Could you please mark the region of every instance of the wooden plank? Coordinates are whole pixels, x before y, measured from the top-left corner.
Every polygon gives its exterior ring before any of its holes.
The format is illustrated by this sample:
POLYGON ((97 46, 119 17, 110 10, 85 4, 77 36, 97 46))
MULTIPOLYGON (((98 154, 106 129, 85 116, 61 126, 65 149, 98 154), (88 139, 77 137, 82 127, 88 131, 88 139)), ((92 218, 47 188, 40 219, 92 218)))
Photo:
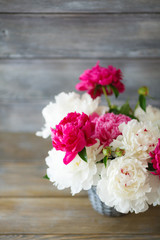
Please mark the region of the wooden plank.
MULTIPOLYGON (((0 114, 1 118, 0 125, 0 131, 13 132, 30 132, 32 133, 38 131, 42 128, 44 123, 43 118, 41 112, 43 108, 47 103, 48 105, 48 101, 43 101, 38 103, 32 102, 28 103, 26 102, 22 103, 18 102, 14 103, 1 103, 0 106, 0 114)), ((160 108, 160 101, 156 101, 150 100, 147 103, 160 108)), ((112 101, 113 104, 117 104, 120 106, 125 102, 121 100, 115 101, 116 100, 112 101)), ((136 101, 132 102, 131 101, 131 106, 135 108, 136 101)))
MULTIPOLYGON (((53 197, 63 197, 67 196, 71 197, 70 188, 62 191, 57 190, 57 188, 52 185, 52 183, 47 180, 43 179, 43 177, 46 173, 47 166, 45 162, 45 157, 47 157, 49 151, 52 147, 51 140, 45 140, 41 138, 37 137, 33 134, 25 133, 2 133, 1 131, 0 136, 0 167, 0 196, 11 197, 44 197, 48 196, 53 197)), ((87 191, 82 191, 81 193, 76 195, 75 197, 80 196, 82 197, 87 195, 87 191)))
MULTIPOLYGON (((70 189, 67 189, 60 191, 55 187, 54 187, 52 183, 47 180, 43 179, 43 177, 46 173, 47 165, 45 164, 45 160, 41 158, 37 160, 31 161, 30 158, 27 162, 27 160, 17 161, 12 159, 10 160, 0 160, 0 166, 1 164, 0 173, 0 197, 67 197, 71 197, 71 193, 70 189)), ((78 194, 74 196, 77 197, 82 197, 87 196, 87 191, 83 191, 78 194)), ((47 157, 47 152, 45 152, 47 157)), ((33 141, 32 144, 34 145, 33 141)), ((41 153, 43 152, 42 150, 41 153)))
POLYGON ((68 1, 60 0, 43 0, 39 2, 38 0, 24 0, 26 1, 14 0, 10 1, 4 0, 0 0, 0 11, 1 13, 6 12, 13 13, 33 13, 31 12, 38 13, 57 13, 82 12, 104 12, 108 13, 113 12, 128 12, 160 12, 160 4, 158 0, 145 0, 145 2, 142 0, 133 0, 135 1, 121 0, 122 1, 116 0, 109 1, 101 0, 100 2, 97 0, 81 1, 83 0, 66 0, 68 1))
POLYGON ((144 14, 140 15, 128 14, 88 14, 68 14, 66 15, 62 14, 58 15, 46 14, 27 15, 23 14, 18 15, 6 14, 2 14, 0 17, 1 26, 0 43, 0 58, 68 58, 106 58, 127 57, 131 58, 152 57, 160 57, 160 33, 159 29, 160 19, 160 14, 144 14))
POLYGON ((107 240, 105 239, 112 240, 151 240, 158 240, 160 239, 160 235, 135 235, 137 236, 133 235, 113 235, 115 234, 110 235, 104 234, 106 235, 96 234, 96 235, 91 233, 87 235, 82 234, 74 235, 69 234, 65 235, 2 235, 0 236, 0 240, 21 240, 32 240, 30 239, 39 240, 78 240, 107 240))
POLYGON ((44 100, 45 101, 37 102, 15 102, 1 103, 0 106, 0 114, 1 118, 0 125, 0 131, 13 132, 34 132, 39 131, 42 127, 44 123, 43 118, 41 112, 43 108, 49 102, 44 100))
MULTIPOLYGON (((1 118, 0 125, 0 131, 7 132, 30 132, 32 133, 38 131, 43 127, 44 121, 41 112, 44 107, 45 106, 50 102, 46 100, 42 100, 38 102, 11 102, 1 103, 0 106, 0 114, 1 118)), ((160 101, 148 100, 147 103, 160 108, 160 101)), ((113 99, 112 103, 114 104, 118 104, 120 107, 124 102, 124 100, 117 100, 117 101, 112 98, 113 99)), ((135 108, 136 102, 136 100, 133 101, 135 102, 131 101, 131 106, 135 108)), ((106 104, 105 101, 104 104, 106 104)))
MULTIPOLYGON (((60 59, 56 60, 0 60, 0 101, 7 99, 19 101, 18 100, 24 101, 24 99, 39 99, 44 98, 52 101, 54 100, 54 96, 58 94, 63 91, 66 92, 75 91, 75 86, 79 81, 79 76, 85 69, 90 68, 96 64, 96 60, 74 59, 75 60, 69 59, 65 60, 60 59)), ((100 65, 105 66, 112 65, 122 70, 124 77, 124 82, 126 86, 126 91, 121 95, 121 99, 125 99, 129 97, 131 100, 135 100, 135 94, 140 86, 148 86, 150 90, 150 94, 156 98, 160 98, 158 85, 160 80, 160 59, 143 59, 139 60, 127 59, 100 59, 100 65)))
MULTIPOLYGON (((54 96, 63 91, 68 92, 75 91, 75 86, 78 81, 78 77, 84 70, 96 64, 96 60, 80 60, 76 59, 72 60, 62 60, 57 60, 8 60, 0 60, 0 114, 1 118, 0 125, 0 131, 12 131, 17 132, 21 131, 26 132, 34 132, 40 129, 43 124, 43 119, 41 113, 42 108, 50 102, 48 101, 54 101, 54 96)), ((136 102, 137 98, 136 92, 139 87, 146 84, 149 87, 151 96, 156 97, 158 101, 148 101, 148 103, 159 106, 160 101, 159 88, 158 88, 160 76, 159 59, 138 60, 118 59, 101 60, 101 65, 106 66, 111 64, 122 69, 124 76, 124 82, 126 86, 126 92, 119 97, 119 105, 129 98, 131 102, 136 102)), ((114 97, 111 98, 115 101, 114 97)))
POLYGON ((88 233, 97 234, 110 234, 114 233, 115 235, 124 234, 124 235, 128 234, 133 235, 139 234, 152 235, 150 234, 160 235, 159 221, 160 215, 160 207, 155 207, 142 214, 132 214, 126 215, 120 218, 114 218, 102 216, 95 212, 91 207, 88 198, 79 198, 41 198, 0 198, 0 211, 1 215, 0 220, 0 233, 3 234, 72 234, 90 234, 88 233))
POLYGON ((41 163, 43 168, 43 164, 40 160, 45 158, 48 152, 52 147, 52 144, 50 139, 43 139, 40 137, 35 136, 35 133, 22 133, 0 132, 0 159, 5 161, 16 163, 17 162, 29 164, 33 162, 34 160, 38 160, 39 158, 40 165, 41 163))

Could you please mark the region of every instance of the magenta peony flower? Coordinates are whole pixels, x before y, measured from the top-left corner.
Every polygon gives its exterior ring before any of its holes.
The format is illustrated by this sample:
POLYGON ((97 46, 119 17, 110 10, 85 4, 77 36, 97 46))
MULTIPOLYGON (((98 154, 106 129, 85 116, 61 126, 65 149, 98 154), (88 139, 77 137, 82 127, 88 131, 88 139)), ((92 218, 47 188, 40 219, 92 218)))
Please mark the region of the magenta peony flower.
POLYGON ((150 172, 155 175, 159 175, 160 178, 160 137, 158 140, 158 143, 154 151, 149 153, 151 154, 150 155, 152 159, 153 168, 155 169, 155 172, 150 172))
POLYGON ((112 141, 118 137, 121 133, 119 130, 118 126, 122 123, 124 122, 126 123, 131 120, 128 116, 122 114, 116 115, 113 113, 109 113, 102 115, 103 116, 96 117, 92 120, 95 124, 95 131, 94 138, 98 138, 99 139, 101 144, 105 146, 109 146, 112 141))
POLYGON ((89 93, 94 100, 97 96, 103 95, 102 86, 105 86, 106 91, 108 95, 112 95, 113 93, 112 89, 106 86, 113 86, 117 88, 117 89, 120 93, 124 92, 125 88, 124 84, 121 82, 122 78, 122 73, 120 69, 116 69, 116 68, 112 66, 108 66, 108 68, 106 68, 99 66, 99 62, 97 62, 96 66, 92 67, 92 69, 88 69, 84 71, 84 72, 80 77, 80 84, 79 82, 76 86, 76 89, 82 91, 87 91, 88 95, 89 93))
POLYGON ((66 152, 64 159, 64 164, 68 164, 69 163, 74 159, 78 152, 79 152, 86 146, 90 146, 96 143, 96 140, 92 138, 93 132, 94 134, 95 125, 89 118, 86 114, 82 113, 82 114, 74 112, 70 112, 58 125, 57 124, 55 129, 51 129, 52 133, 51 138, 52 136, 52 143, 56 150, 60 150, 66 152))

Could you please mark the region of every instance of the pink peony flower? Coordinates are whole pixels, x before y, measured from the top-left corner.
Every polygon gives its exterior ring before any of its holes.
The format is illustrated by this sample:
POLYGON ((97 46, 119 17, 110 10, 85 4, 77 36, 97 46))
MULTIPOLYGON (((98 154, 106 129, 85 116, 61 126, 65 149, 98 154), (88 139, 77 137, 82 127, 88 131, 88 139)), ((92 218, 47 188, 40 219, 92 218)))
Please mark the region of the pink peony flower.
POLYGON ((119 130, 118 126, 122 123, 124 122, 126 123, 131 120, 128 116, 122 114, 116 115, 113 113, 109 113, 102 115, 103 116, 96 117, 92 120, 95 124, 95 131, 94 138, 98 138, 99 139, 101 144, 105 146, 109 146, 112 141, 118 137, 121 133, 119 130))
POLYGON ((154 151, 149 153, 151 154, 150 155, 152 159, 153 168, 155 169, 155 172, 150 172, 155 175, 159 175, 160 178, 160 137, 158 140, 158 143, 154 151))
POLYGON ((88 69, 84 71, 84 72, 80 77, 80 84, 79 82, 76 86, 76 89, 82 91, 87 91, 88 95, 89 93, 93 99, 103 94, 102 87, 103 86, 105 86, 106 91, 108 95, 112 95, 113 93, 112 89, 106 86, 110 85, 116 87, 119 92, 122 93, 125 89, 125 87, 123 83, 121 82, 122 78, 122 73, 120 69, 116 69, 116 68, 112 66, 108 66, 108 68, 106 68, 99 66, 99 62, 97 62, 96 66, 92 67, 92 69, 88 69))
POLYGON ((52 143, 56 150, 60 150, 66 152, 66 154, 64 158, 64 164, 68 164, 69 163, 74 159, 78 152, 79 152, 86 146, 90 146, 96 143, 96 140, 92 138, 92 136, 94 132, 95 124, 89 119, 88 115, 87 115, 83 113, 82 114, 74 112, 70 112, 58 125, 57 124, 55 129, 51 129, 52 133, 51 138, 52 136, 52 143))

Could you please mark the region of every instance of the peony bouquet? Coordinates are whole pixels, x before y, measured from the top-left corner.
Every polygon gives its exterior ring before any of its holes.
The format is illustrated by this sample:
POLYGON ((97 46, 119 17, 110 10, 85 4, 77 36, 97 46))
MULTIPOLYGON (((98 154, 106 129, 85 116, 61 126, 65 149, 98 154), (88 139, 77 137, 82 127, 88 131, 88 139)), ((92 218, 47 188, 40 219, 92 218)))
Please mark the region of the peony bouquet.
POLYGON ((117 98, 119 94, 124 92, 125 88, 122 79, 122 71, 112 66, 102 67, 98 63, 90 69, 85 70, 80 77, 80 81, 76 86, 77 90, 87 92, 80 96, 80 95, 74 92, 66 93, 63 92, 56 96, 54 103, 50 102, 42 111, 45 122, 43 129, 36 134, 45 138, 51 137, 53 149, 49 151, 46 163, 48 167, 46 177, 60 190, 70 187, 72 195, 78 193, 82 190, 89 190, 92 186, 96 186, 96 191, 101 201, 108 206, 113 207, 119 212, 124 213, 132 212, 139 213, 147 210, 150 205, 160 205, 160 110, 150 105, 146 106, 146 98, 149 97, 149 92, 147 87, 141 87, 138 91, 138 97, 137 104, 133 110, 127 100, 122 106, 112 105, 109 96, 114 94, 117 98), (107 106, 100 105, 100 98, 103 94, 107 102, 107 106))

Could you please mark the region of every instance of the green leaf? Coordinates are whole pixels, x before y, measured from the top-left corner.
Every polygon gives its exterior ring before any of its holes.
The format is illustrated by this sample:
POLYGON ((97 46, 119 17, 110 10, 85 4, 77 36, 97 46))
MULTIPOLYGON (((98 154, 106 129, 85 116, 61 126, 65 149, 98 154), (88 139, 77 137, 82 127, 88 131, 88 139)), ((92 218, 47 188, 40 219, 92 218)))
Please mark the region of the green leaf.
POLYGON ((112 108, 109 110, 109 113, 113 113, 116 114, 116 115, 120 113, 120 111, 118 109, 112 108))
POLYGON ((128 116, 132 119, 136 119, 138 121, 140 120, 133 115, 131 114, 126 115, 128 116))
POLYGON ((119 114, 120 112, 118 106, 114 105, 113 104, 109 110, 109 113, 113 112, 115 114, 119 114))
POLYGON ((44 177, 43 175, 43 178, 49 180, 49 176, 48 178, 47 173, 44 177))
POLYGON ((141 108, 145 111, 146 111, 146 97, 143 95, 139 95, 139 103, 141 108))
POLYGON ((130 106, 128 101, 126 101, 126 103, 122 105, 120 109, 120 113, 125 115, 129 115, 130 111, 130 106))
POLYGON ((107 165, 107 162, 108 158, 106 155, 103 159, 103 162, 106 168, 107 165))
POLYGON ((114 93, 116 98, 119 96, 119 92, 117 88, 115 86, 111 85, 110 86, 111 88, 114 93))
POLYGON ((145 168, 149 171, 157 171, 153 168, 153 164, 152 163, 148 163, 148 168, 145 168))
POLYGON ((82 150, 82 152, 81 150, 78 154, 82 160, 85 160, 83 161, 87 162, 87 156, 86 149, 85 146, 82 150))

